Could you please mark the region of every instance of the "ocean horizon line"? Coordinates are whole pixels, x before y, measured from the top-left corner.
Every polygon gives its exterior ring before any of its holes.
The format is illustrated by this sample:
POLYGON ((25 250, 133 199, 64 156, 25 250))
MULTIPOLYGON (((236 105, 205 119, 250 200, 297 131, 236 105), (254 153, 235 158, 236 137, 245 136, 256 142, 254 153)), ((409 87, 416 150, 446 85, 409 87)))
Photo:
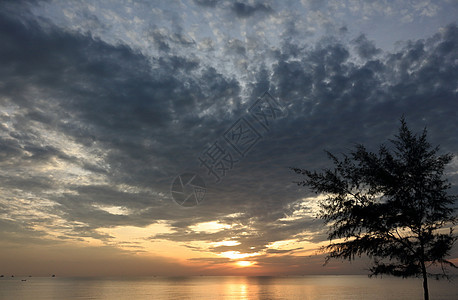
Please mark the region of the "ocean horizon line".
MULTIPOLYGON (((250 277, 254 278, 263 277, 272 277, 276 278, 289 277, 336 277, 345 276, 349 277, 353 276, 358 277, 367 277, 371 279, 395 278, 404 279, 422 279, 419 277, 410 277, 406 278, 389 275, 384 275, 370 276, 370 274, 298 274, 260 275, 231 275, 203 274, 181 275, 138 275, 124 274, 102 275, 54 275, 56 276, 48 275, 40 275, 9 274, 0 277, 0 279, 9 279, 14 278, 18 279, 23 278, 144 278, 153 278, 157 277, 170 278, 197 277, 250 277)), ((458 277, 458 273, 456 274, 448 274, 449 277, 452 278, 458 277)), ((438 280, 448 280, 441 278, 438 280)), ((429 277, 434 278, 434 275, 429 277)))

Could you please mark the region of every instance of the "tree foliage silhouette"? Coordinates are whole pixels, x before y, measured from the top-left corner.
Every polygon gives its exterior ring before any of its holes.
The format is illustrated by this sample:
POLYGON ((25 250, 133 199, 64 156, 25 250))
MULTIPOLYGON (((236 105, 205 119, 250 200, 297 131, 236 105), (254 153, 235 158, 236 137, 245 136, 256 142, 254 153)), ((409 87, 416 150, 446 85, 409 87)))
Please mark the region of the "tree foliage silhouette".
POLYGON ((457 220, 453 206, 457 197, 446 194, 451 185, 444 178, 444 168, 453 159, 451 154, 438 155, 439 147, 432 147, 428 141, 426 128, 420 136, 411 132, 402 117, 399 132, 391 142, 393 147, 380 146, 378 153, 369 152, 363 145, 357 145, 354 150, 340 159, 331 153, 326 152, 336 168, 325 169, 320 172, 291 168, 298 174, 305 176, 304 180, 296 183, 309 187, 316 193, 328 195, 320 204, 319 216, 328 225, 330 244, 322 249, 327 253, 326 262, 333 258, 352 260, 356 257, 365 254, 372 258, 373 264, 370 270, 370 276, 385 274, 406 277, 414 276, 423 278, 424 299, 429 299, 428 282, 428 275, 447 277, 447 267, 457 267, 446 259, 457 237, 452 232, 457 220), (440 272, 435 274, 429 272, 432 266, 440 266, 440 272))

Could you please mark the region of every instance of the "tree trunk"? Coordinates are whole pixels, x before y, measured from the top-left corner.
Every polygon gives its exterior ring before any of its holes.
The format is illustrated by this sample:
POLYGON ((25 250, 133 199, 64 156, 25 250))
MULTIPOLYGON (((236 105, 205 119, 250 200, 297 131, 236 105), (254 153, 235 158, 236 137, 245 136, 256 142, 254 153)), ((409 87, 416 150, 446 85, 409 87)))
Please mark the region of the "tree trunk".
POLYGON ((428 287, 427 274, 425 265, 424 261, 421 261, 421 265, 423 277, 423 282, 424 296, 424 300, 429 300, 429 294, 428 287))

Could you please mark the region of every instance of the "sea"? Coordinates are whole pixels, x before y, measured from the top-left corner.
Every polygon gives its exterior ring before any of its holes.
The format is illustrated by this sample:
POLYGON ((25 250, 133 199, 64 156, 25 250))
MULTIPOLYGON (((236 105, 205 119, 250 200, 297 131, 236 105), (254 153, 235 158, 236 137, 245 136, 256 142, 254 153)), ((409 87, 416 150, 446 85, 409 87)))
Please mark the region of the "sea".
MULTIPOLYGON (((0 278, 0 299, 23 300, 57 299, 61 300, 70 299, 304 299, 330 299, 334 300, 345 299, 400 299, 404 300, 415 299, 423 299, 422 280, 413 278, 405 279, 392 277, 374 278, 369 278, 365 275, 324 275, 320 276, 287 276, 277 277, 263 276, 259 277, 223 276, 163 277, 159 276, 143 277, 80 277, 76 278, 66 277, 8 277, 0 278)), ((430 299, 443 299, 454 300, 458 299, 458 276, 450 281, 429 279, 430 299)))

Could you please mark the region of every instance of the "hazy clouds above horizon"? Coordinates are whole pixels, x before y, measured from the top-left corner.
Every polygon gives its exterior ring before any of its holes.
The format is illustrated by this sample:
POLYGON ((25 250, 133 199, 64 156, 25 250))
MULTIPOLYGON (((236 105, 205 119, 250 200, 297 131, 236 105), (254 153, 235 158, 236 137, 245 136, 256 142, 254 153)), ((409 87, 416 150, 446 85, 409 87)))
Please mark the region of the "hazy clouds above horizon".
MULTIPOLYGON (((330 166, 323 149, 337 153, 346 152, 359 142, 372 150, 395 135, 402 115, 417 133, 427 126, 431 143, 440 145, 443 152, 458 153, 458 30, 457 26, 458 4, 454 1, 314 1, 225 1, 221 0, 167 1, 38 1, 3 1, 0 6, 0 238, 9 250, 28 245, 66 248, 70 244, 91 247, 106 247, 128 253, 140 253, 185 259, 201 264, 222 265, 240 255, 262 267, 297 265, 305 251, 327 239, 323 226, 312 214, 317 196, 291 182, 298 179, 287 167, 294 166, 315 169, 330 166), (257 128, 263 137, 217 184, 198 159, 205 149, 223 137, 225 131, 240 118, 247 115, 251 104, 267 90, 286 106, 287 116, 275 121, 269 131, 257 128), (200 172, 208 187, 204 202, 195 208, 182 208, 172 201, 170 189, 173 178, 183 172, 200 172)), ((454 193, 458 192, 458 161, 456 157, 446 171, 454 193)))

